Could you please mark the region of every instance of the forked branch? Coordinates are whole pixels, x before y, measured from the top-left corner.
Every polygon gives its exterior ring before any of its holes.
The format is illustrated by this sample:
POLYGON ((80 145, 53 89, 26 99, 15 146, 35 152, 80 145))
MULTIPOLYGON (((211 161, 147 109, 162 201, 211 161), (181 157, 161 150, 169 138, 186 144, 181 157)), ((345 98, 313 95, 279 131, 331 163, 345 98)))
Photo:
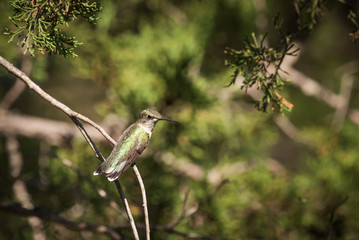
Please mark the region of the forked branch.
MULTIPOLYGON (((109 136, 104 129, 94 122, 88 118, 74 111, 64 104, 60 102, 47 93, 43 90, 36 84, 23 72, 17 68, 1 56, 0 57, 0 64, 9 72, 17 77, 25 83, 30 89, 34 91, 51 104, 62 111, 69 116, 79 129, 89 144, 96 154, 97 157, 102 163, 104 160, 101 154, 98 150, 96 146, 89 136, 81 123, 78 119, 79 119, 89 124, 99 131, 106 139, 114 145, 116 144, 116 141, 109 136)), ((115 182, 117 189, 120 194, 125 206, 126 210, 135 239, 139 239, 138 233, 135 224, 127 199, 121 186, 117 179, 115 182)), ((140 181, 140 185, 143 186, 142 178, 140 181)), ((148 216, 148 213, 145 213, 145 216, 148 216)), ((145 232, 149 232, 148 228, 145 232)), ((147 207, 144 209, 147 210, 147 207)))

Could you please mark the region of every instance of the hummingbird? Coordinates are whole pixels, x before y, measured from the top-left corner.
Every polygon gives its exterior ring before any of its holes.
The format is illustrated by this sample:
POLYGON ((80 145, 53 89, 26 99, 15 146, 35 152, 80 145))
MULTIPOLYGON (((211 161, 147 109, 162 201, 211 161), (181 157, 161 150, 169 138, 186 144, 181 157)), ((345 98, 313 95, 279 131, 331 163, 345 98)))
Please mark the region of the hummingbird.
POLYGON ((179 122, 166 118, 162 117, 160 113, 155 110, 149 108, 142 111, 139 117, 136 122, 131 125, 123 132, 115 146, 109 156, 97 169, 92 175, 96 175, 105 174, 109 181, 113 181, 117 179, 129 166, 133 165, 138 156, 141 154, 148 145, 153 130, 156 124, 160 120, 164 120, 178 124, 180 124, 179 122))

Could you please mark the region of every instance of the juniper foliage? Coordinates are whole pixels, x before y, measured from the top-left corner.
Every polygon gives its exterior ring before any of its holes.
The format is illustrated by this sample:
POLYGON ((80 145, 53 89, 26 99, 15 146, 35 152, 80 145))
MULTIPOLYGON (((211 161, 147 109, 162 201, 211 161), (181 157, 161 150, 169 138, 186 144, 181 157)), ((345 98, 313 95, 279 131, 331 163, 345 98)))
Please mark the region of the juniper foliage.
POLYGON ((74 36, 67 36, 62 29, 63 25, 67 26, 78 18, 81 17, 88 22, 94 24, 97 19, 97 14, 101 11, 101 7, 97 2, 89 0, 65 0, 61 1, 47 0, 11 0, 10 2, 13 8, 13 15, 10 19, 13 25, 12 29, 7 28, 5 34, 10 36, 9 42, 15 41, 19 45, 25 48, 24 53, 28 52, 34 56, 36 49, 42 53, 52 53, 66 56, 70 55, 74 57, 78 55, 73 50, 81 44, 74 36))

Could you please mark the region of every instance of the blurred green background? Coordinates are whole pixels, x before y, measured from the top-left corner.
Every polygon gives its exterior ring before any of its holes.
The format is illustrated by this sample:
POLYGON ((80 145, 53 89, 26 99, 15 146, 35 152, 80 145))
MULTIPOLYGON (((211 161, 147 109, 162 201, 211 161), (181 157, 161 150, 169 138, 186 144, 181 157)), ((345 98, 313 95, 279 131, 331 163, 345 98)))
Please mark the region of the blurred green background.
MULTIPOLYGON (((115 138, 135 119, 141 110, 150 106, 156 108, 165 116, 181 122, 182 126, 160 122, 155 129, 149 146, 137 162, 147 190, 150 223, 155 226, 164 226, 181 215, 184 200, 187 194, 186 210, 201 203, 197 213, 183 219, 175 228, 177 231, 227 239, 359 239, 359 150, 358 118, 354 114, 359 105, 358 98, 359 46, 351 41, 348 35, 354 28, 348 19, 346 6, 337 1, 331 1, 312 32, 296 40, 301 51, 293 67, 297 72, 288 77, 297 78, 298 84, 288 84, 282 94, 294 104, 294 109, 285 116, 273 112, 262 113, 255 110, 251 96, 240 89, 240 83, 227 88, 232 71, 224 66, 224 47, 242 49, 244 37, 253 33, 262 34, 273 31, 273 17, 280 12, 289 31, 297 25, 292 1, 276 0, 224 0, 196 1, 130 0, 124 1, 102 0, 103 11, 95 26, 79 20, 62 30, 85 43, 76 49, 77 58, 38 54, 32 60, 31 78, 56 99, 100 124, 112 117, 123 124, 111 133, 115 138), (332 93, 347 101, 347 105, 335 109, 322 100, 327 92, 311 95, 307 93, 316 86, 309 85, 304 91, 300 80, 310 78, 332 93), (226 179, 230 180, 215 193, 215 189, 226 179), (351 84, 344 92, 345 87, 349 77, 351 84)), ((20 177, 26 184, 33 206, 75 221, 116 226, 128 226, 127 218, 102 198, 87 181, 61 162, 55 153, 71 162, 123 207, 115 187, 102 176, 95 177, 91 175, 99 164, 91 149, 81 137, 53 143, 45 136, 25 136, 19 131, 16 135, 23 161, 20 177)), ((11 108, 10 112, 73 124, 70 119, 27 88, 11 108)), ((13 190, 15 180, 10 173, 9 153, 7 147, 8 135, 3 128, 0 137, 0 203, 11 204, 18 202, 13 190)), ((33 239, 33 231, 25 217, 0 211, 0 239, 33 239)), ((134 172, 130 169, 119 178, 128 197, 136 222, 143 223, 142 201, 139 187, 134 172)), ((109 239, 107 235, 73 231, 60 225, 43 221, 43 231, 48 239, 109 239)), ((8 43, 8 37, 3 34, 0 38, 0 55, 19 67, 25 57, 14 43, 8 43)), ((15 77, 0 67, 0 95, 2 99, 15 82, 15 77)), ((11 6, 5 1, 1 1, 0 30, 10 26, 11 6)), ((188 239, 175 234, 152 228, 152 239, 188 239)), ((105 157, 111 150, 111 145, 103 139, 96 139, 96 143, 105 157)), ((132 238, 131 229, 125 228, 120 232, 132 238)), ((269 45, 276 45, 276 38, 269 35, 269 45)), ((144 230, 140 228, 140 235, 144 237, 144 230)))

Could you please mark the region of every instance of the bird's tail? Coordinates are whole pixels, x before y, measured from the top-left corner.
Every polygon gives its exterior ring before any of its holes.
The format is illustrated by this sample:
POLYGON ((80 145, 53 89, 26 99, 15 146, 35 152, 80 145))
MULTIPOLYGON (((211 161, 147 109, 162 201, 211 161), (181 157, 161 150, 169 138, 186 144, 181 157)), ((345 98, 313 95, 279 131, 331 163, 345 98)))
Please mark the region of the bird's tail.
POLYGON ((93 172, 93 175, 96 175, 94 176, 99 175, 103 173, 102 168, 102 163, 97 169, 97 170, 93 172))
POLYGON ((123 171, 123 169, 119 170, 121 171, 116 171, 110 172, 108 173, 103 171, 102 167, 102 163, 97 169, 97 170, 93 172, 93 175, 99 175, 105 173, 105 174, 109 181, 113 181, 117 179, 123 171))
POLYGON ((114 171, 116 172, 106 173, 106 176, 109 181, 113 181, 115 180, 121 175, 122 171, 114 171))

